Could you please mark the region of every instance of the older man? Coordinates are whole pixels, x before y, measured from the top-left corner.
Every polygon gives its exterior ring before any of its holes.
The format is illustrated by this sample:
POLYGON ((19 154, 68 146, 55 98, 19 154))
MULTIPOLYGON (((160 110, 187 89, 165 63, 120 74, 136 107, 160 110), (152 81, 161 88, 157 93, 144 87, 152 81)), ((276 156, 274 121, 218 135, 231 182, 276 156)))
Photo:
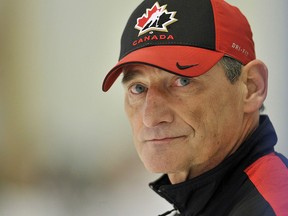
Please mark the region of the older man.
POLYGON ((119 75, 123 74, 122 82, 125 90, 125 109, 133 131, 134 142, 138 153, 146 168, 150 171, 164 174, 161 178, 149 185, 160 195, 174 205, 174 209, 162 215, 172 214, 185 216, 204 215, 242 215, 257 216, 288 215, 288 180, 287 159, 273 149, 277 141, 277 136, 267 115, 259 115, 267 93, 267 82, 268 72, 264 63, 255 57, 254 44, 249 23, 239 9, 221 0, 153 0, 145 0, 136 9, 130 17, 122 36, 120 58, 118 63, 108 74, 103 83, 103 90, 107 91, 119 75))

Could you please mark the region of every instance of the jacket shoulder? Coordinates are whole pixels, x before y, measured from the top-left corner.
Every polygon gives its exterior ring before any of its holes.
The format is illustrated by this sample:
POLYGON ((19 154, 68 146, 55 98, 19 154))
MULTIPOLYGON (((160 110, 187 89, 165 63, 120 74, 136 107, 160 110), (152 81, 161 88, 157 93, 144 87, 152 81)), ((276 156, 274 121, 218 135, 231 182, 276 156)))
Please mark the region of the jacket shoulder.
MULTIPOLYGON (((265 200, 274 211, 276 215, 284 215, 288 212, 287 208, 288 204, 288 171, 287 166, 285 163, 285 158, 287 162, 287 160, 284 156, 280 157, 278 153, 272 153, 267 155, 260 158, 248 167, 245 171, 250 181, 253 185, 258 194, 265 200)), ((266 215, 265 213, 261 215, 266 215)))

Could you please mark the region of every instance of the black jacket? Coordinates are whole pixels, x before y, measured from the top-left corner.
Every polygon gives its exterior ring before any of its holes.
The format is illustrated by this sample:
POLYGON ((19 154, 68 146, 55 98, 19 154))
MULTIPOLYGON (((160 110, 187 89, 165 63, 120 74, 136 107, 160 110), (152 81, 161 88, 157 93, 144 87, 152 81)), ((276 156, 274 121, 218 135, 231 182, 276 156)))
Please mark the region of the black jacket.
POLYGON ((171 184, 167 175, 163 175, 160 179, 149 185, 157 193, 168 201, 174 206, 175 211, 163 215, 199 216, 271 216, 275 215, 280 216, 288 215, 288 178, 287 159, 274 151, 274 146, 277 141, 277 136, 271 123, 268 116, 260 116, 260 126, 256 130, 240 147, 236 152, 213 169, 197 177, 178 184, 171 184))

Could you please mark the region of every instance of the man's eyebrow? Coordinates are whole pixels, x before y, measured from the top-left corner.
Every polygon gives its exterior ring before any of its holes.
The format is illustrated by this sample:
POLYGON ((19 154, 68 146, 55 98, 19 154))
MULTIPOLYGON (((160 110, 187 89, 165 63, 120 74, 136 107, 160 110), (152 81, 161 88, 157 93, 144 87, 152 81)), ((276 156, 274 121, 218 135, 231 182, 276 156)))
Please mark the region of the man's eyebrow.
POLYGON ((135 79, 135 77, 139 76, 139 71, 137 70, 125 70, 123 71, 122 84, 124 85, 128 83, 130 81, 134 79, 135 79))

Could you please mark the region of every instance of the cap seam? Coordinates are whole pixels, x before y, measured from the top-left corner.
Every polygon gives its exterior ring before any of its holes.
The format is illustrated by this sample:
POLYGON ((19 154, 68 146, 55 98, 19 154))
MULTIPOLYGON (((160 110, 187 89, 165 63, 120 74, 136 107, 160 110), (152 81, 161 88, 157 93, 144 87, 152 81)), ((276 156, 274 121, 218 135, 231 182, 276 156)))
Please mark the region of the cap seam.
POLYGON ((218 17, 214 14, 219 11, 217 9, 216 3, 215 1, 211 1, 212 11, 214 20, 214 24, 215 38, 214 37, 215 41, 215 50, 220 51, 219 49, 218 36, 218 30, 217 26, 218 22, 218 17))

